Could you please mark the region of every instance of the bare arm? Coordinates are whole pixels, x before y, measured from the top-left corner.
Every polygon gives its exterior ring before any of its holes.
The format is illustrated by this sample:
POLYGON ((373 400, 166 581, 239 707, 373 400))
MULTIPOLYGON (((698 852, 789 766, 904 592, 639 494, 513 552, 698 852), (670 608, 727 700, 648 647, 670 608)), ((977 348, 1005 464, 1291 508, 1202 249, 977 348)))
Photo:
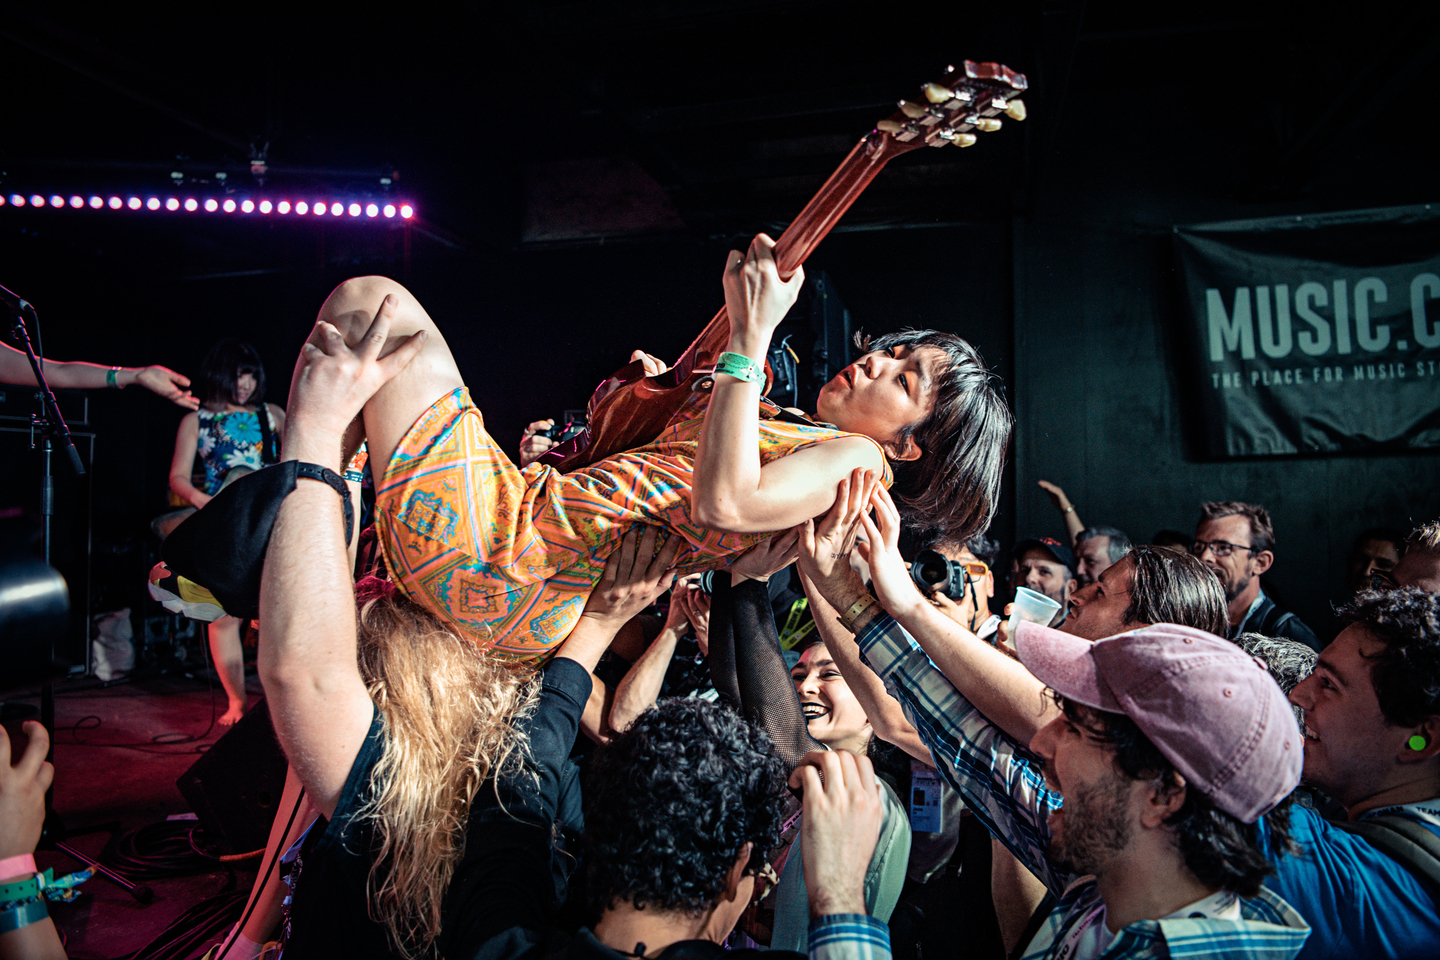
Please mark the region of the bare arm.
MULTIPOLYGON (((266 559, 261 589, 261 618, 265 625, 260 647, 259 666, 278 740, 315 806, 328 817, 332 815, 347 777, 370 726, 374 708, 357 665, 355 604, 343 526, 341 503, 335 491, 319 481, 302 481, 280 507, 266 559)), ((376 359, 393 315, 393 298, 387 298, 365 338, 352 350, 333 326, 319 323, 315 339, 304 346, 291 393, 292 422, 282 458, 312 462, 339 472, 342 435, 366 400, 416 356, 425 336, 421 331, 384 359, 376 359)))
POLYGON ((876 512, 875 521, 863 513, 860 518, 867 542, 860 545, 861 557, 867 561, 881 604, 916 641, 954 687, 983 714, 1019 743, 1029 743, 1037 731, 1058 715, 1058 710, 1044 693, 1044 685, 1021 664, 992 647, 932 606, 917 590, 897 549, 900 522, 899 513, 885 488, 874 485, 870 501, 876 512))
POLYGON ((802 574, 801 579, 810 603, 810 609, 820 635, 846 682, 864 710, 878 737, 897 746, 907 754, 924 763, 934 766, 933 756, 904 714, 901 704, 887 692, 882 680, 861 661, 859 648, 852 635, 839 624, 839 616, 822 595, 802 574))
POLYGON ((169 478, 170 490, 196 508, 203 507, 212 498, 194 486, 192 480, 195 457, 198 449, 198 415, 192 412, 183 417, 179 425, 169 478))
POLYGON ((1067 543, 1073 545, 1075 541, 1075 537, 1084 529, 1084 525, 1070 500, 1063 489, 1057 485, 1048 481, 1042 480, 1037 483, 1046 493, 1048 497, 1057 510, 1061 512, 1067 533, 1067 543))
MULTIPOLYGON (((123 388, 136 383, 172 402, 192 410, 198 407, 200 401, 189 392, 190 379, 159 364, 145 367, 121 367, 115 374, 115 387, 123 388)), ((53 389, 103 389, 109 387, 109 375, 112 367, 79 361, 66 362, 44 359, 42 372, 53 389)), ((0 383, 23 385, 37 385, 28 357, 21 351, 0 343, 0 383)))
MULTIPOLYGON (((22 755, 11 766, 11 743, 7 732, 0 726, 0 861, 32 854, 40 839, 45 816, 44 796, 53 779, 53 766, 44 759, 49 747, 49 733, 40 723, 28 721, 22 726, 28 741, 22 755)), ((64 960, 65 952, 52 919, 46 917, 0 935, 0 957, 4 960, 64 960)), ((36 871, 28 867, 21 870, 7 870, 0 877, 0 882, 9 883, 30 880, 36 871)))
POLYGON ((619 733, 628 728, 634 719, 656 702, 679 639, 687 628, 691 619, 688 596, 692 589, 687 583, 677 583, 673 589, 671 603, 665 624, 657 637, 633 664, 617 686, 609 716, 609 727, 619 733))
MULTIPOLYGON (((759 431, 756 413, 762 385, 722 374, 716 376, 698 445, 692 495, 692 515, 702 526, 727 532, 757 532, 787 529, 825 510, 833 500, 835 483, 855 466, 882 467, 882 457, 875 445, 861 438, 843 438, 814 445, 761 467, 759 456, 759 431)), ((773 331, 795 300, 803 280, 802 270, 786 281, 780 280, 773 252, 774 243, 763 234, 756 237, 745 257, 732 252, 723 278, 731 329, 728 352, 740 354, 763 365, 773 331)))

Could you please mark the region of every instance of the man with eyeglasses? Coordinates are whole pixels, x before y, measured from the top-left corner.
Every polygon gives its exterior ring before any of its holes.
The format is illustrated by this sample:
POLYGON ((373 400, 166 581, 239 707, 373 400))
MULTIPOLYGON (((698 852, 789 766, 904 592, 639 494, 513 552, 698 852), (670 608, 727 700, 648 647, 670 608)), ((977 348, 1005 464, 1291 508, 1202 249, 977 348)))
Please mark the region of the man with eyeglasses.
POLYGON ((1270 516, 1263 507, 1238 501, 1204 502, 1191 553, 1216 574, 1225 592, 1230 625, 1226 636, 1232 639, 1245 632, 1290 638, 1319 651, 1324 646, 1315 633, 1292 612, 1281 609, 1263 591, 1259 577, 1273 566, 1275 538, 1270 516))
POLYGON ((958 547, 939 543, 933 548, 950 561, 964 565, 966 571, 963 594, 957 598, 938 591, 929 594, 927 599, 944 614, 983 640, 990 641, 996 632, 1001 619, 989 609, 989 600, 994 596, 994 575, 992 566, 998 554, 998 544, 980 535, 958 547))

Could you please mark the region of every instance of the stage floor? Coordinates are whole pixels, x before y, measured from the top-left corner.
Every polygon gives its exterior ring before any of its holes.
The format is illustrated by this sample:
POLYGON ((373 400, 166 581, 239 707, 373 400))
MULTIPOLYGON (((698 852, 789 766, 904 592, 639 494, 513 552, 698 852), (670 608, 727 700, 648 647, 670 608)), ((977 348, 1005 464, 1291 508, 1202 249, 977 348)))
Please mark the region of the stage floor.
MULTIPOLYGON (((122 832, 191 813, 175 782, 227 729, 212 722, 225 708, 225 698, 217 680, 199 673, 193 676, 176 674, 101 688, 92 680, 68 681, 56 685, 54 809, 74 848, 97 858, 112 836, 107 832, 81 832, 114 820, 122 832)), ((260 858, 223 863, 215 861, 199 872, 143 880, 153 890, 153 900, 142 905, 116 884, 97 874, 80 886, 81 895, 71 903, 51 903, 50 912, 65 939, 72 960, 127 957, 150 942, 186 910, 215 895, 232 890, 248 894, 260 858)), ((84 866, 63 852, 41 849, 35 857, 40 868, 53 867, 58 877, 84 866)), ((3 693, 5 703, 39 705, 38 688, 3 693)), ((259 699, 260 686, 252 665, 246 670, 250 705, 259 699)), ((21 720, 6 720, 5 725, 14 737, 21 720)), ((200 956, 203 946, 175 956, 200 956)))

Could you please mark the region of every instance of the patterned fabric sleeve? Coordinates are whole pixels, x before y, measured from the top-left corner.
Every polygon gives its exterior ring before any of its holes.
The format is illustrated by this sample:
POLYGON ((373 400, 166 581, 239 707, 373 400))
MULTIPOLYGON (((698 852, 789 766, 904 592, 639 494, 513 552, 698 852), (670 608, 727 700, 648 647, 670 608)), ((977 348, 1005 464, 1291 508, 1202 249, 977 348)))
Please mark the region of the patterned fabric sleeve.
POLYGON ((834 914, 813 919, 809 926, 808 950, 811 960, 891 960, 891 950, 888 926, 883 922, 864 914, 834 914))

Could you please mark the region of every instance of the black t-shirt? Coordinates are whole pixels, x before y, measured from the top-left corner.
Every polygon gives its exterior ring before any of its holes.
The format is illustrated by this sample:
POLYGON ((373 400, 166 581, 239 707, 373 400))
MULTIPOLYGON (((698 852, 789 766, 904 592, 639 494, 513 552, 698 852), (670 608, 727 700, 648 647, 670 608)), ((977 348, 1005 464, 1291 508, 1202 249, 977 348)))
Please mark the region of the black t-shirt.
POLYGON ((370 918, 366 887, 375 852, 374 821, 356 816, 371 794, 371 775, 383 752, 384 733, 381 715, 376 708, 368 732, 346 780, 332 819, 320 818, 309 830, 301 846, 297 863, 292 867, 292 899, 289 915, 289 932, 284 955, 289 960, 319 957, 391 958, 384 926, 370 918))

